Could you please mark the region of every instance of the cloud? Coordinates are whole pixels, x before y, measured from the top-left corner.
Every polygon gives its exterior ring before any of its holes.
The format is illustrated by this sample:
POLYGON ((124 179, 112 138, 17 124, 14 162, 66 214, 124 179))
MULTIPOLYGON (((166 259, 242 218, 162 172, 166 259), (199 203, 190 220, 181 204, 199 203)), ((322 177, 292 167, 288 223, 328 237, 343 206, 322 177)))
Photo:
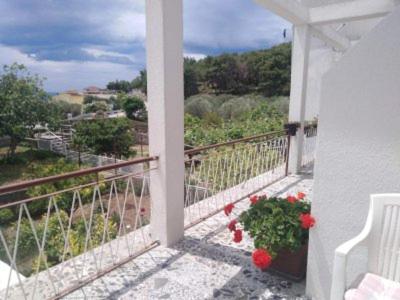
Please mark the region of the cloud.
POLYGON ((9 64, 16 62, 24 64, 33 73, 40 74, 40 76, 45 77, 44 86, 47 91, 62 91, 72 89, 80 89, 92 85, 103 87, 111 80, 120 79, 130 80, 138 75, 138 70, 129 65, 120 64, 108 62, 90 61, 85 62, 77 61, 64 61, 38 60, 14 48, 4 46, 0 45, 0 65, 9 64))
MULTIPOLYGON (((23 62, 48 78, 46 85, 50 90, 62 90, 68 88, 78 88, 93 84, 102 85, 109 80, 120 79, 132 79, 136 72, 145 67, 145 0, 4 0, 0 0, 0 62, 9 64, 15 61, 23 62)), ((289 28, 289 24, 249 0, 184 0, 184 43, 185 55, 197 59, 224 52, 240 52, 269 47, 283 41, 282 33, 285 28, 289 28)))
POLYGON ((189 53, 185 52, 184 55, 184 57, 191 58, 195 59, 196 61, 202 59, 206 57, 208 55, 201 53, 189 53))
POLYGON ((278 43, 283 42, 283 30, 290 28, 289 24, 279 17, 273 14, 249 0, 226 0, 222 1, 208 0, 185 0, 184 17, 184 21, 185 27, 184 32, 186 48, 192 51, 200 50, 202 53, 206 48, 210 54, 219 53, 226 51, 241 51, 267 48, 278 43))

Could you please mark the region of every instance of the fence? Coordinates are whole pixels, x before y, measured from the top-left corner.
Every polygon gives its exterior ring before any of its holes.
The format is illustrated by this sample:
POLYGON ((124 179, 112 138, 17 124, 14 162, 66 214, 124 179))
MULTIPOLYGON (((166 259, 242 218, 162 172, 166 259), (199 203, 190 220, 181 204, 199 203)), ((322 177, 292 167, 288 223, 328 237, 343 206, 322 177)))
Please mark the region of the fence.
POLYGON ((301 164, 303 168, 310 165, 314 162, 315 158, 316 149, 317 135, 317 126, 307 126, 304 131, 304 138, 303 149, 302 160, 301 164))
MULTIPOLYGON (((100 164, 112 164, 24 182, 0 188, 0 195, 10 195, 9 200, 0 204, 0 260, 9 265, 8 277, 3 290, 0 291, 0 298, 15 299, 61 297, 114 269, 156 245, 150 236, 149 229, 151 199, 149 189, 150 180, 149 175, 150 169, 149 162, 157 160, 157 156, 125 162, 106 161, 100 164), (22 189, 27 197, 21 200, 10 197, 22 189)), ((290 138, 286 130, 241 139, 229 142, 197 148, 185 151, 184 212, 184 223, 186 228, 192 226, 222 210, 226 204, 238 202, 244 198, 287 176, 290 138)), ((302 159, 302 165, 313 163, 317 130, 316 127, 307 127, 305 131, 304 153, 302 159)))
POLYGON ((289 149, 289 137, 285 131, 281 131, 216 145, 208 146, 186 151, 187 159, 185 165, 185 223, 187 227, 195 224, 219 211, 228 203, 236 202, 280 179, 287 175, 287 165, 289 149))
POLYGON ((0 188, 0 194, 13 193, 22 189, 27 189, 27 198, 0 204, 0 259, 10 266, 6 282, 1 283, 6 286, 0 293, 0 299, 44 299, 50 296, 57 298, 67 294, 92 280, 101 276, 155 245, 149 235, 148 223, 150 219, 149 162, 157 159, 155 156, 112 165, 81 170, 60 175, 34 180, 0 188), (120 171, 125 166, 143 164, 142 172, 126 174, 120 171), (114 171, 112 177, 104 177, 110 169, 114 171))

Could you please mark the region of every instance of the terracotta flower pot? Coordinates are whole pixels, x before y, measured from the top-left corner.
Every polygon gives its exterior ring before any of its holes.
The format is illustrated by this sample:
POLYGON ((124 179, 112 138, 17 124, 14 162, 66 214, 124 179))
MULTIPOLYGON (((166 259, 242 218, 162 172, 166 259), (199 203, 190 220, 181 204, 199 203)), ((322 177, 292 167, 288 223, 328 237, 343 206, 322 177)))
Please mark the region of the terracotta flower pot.
POLYGON ((307 263, 308 244, 305 244, 297 250, 293 252, 287 249, 284 249, 279 252, 277 256, 272 262, 270 266, 266 271, 270 271, 288 279, 295 281, 300 281, 305 278, 307 263))

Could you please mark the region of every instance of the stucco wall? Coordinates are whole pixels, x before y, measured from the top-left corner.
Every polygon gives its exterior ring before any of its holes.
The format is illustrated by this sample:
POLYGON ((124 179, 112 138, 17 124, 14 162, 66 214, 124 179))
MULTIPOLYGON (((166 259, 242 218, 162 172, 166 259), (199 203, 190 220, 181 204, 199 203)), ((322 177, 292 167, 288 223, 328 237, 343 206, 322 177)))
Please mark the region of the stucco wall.
POLYGON ((307 121, 311 121, 319 117, 319 110, 321 94, 321 81, 323 76, 340 57, 340 53, 333 51, 331 47, 327 46, 319 40, 313 37, 311 40, 309 61, 308 66, 308 76, 306 101, 305 120, 307 121))
MULTIPOLYGON (((317 226, 311 231, 308 268, 307 289, 308 294, 319 300, 329 299, 334 250, 338 245, 359 233, 365 223, 370 193, 400 192, 400 8, 380 23, 346 54, 325 75, 322 81, 318 139, 312 212, 317 220, 317 226)), ((364 262, 360 251, 350 261, 352 274, 364 271, 364 262)))
POLYGON ((310 49, 309 68, 308 72, 307 95, 306 107, 305 116, 305 120, 310 121, 314 120, 314 118, 318 118, 319 112, 319 107, 321 92, 321 79, 325 72, 330 68, 334 61, 335 55, 331 48, 326 46, 319 41, 313 40, 310 49))

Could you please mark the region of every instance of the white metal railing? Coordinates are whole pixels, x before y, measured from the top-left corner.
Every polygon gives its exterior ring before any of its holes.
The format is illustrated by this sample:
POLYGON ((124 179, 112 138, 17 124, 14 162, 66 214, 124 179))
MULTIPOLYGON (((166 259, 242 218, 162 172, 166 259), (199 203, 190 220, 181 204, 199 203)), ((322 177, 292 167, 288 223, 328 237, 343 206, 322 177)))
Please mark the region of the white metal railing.
POLYGON ((197 153, 186 160, 185 175, 185 223, 187 227, 197 223, 222 209, 226 204, 238 201, 249 195, 286 176, 287 175, 288 135, 284 132, 262 138, 257 137, 252 140, 247 140, 243 142, 209 148, 204 151, 191 150, 187 153, 197 153))
POLYGON ((310 126, 305 128, 304 135, 303 150, 301 166, 304 167, 310 165, 314 162, 315 158, 316 149, 317 135, 317 126, 310 126))
MULTIPOLYGON (((141 173, 116 173, 112 178, 103 178, 104 172, 110 170, 113 166, 94 168, 36 180, 7 187, 0 187, 0 193, 10 193, 24 188, 27 197, 0 205, 1 224, 0 229, 0 259, 9 266, 5 287, 0 293, 0 299, 44 299, 63 296, 124 263, 155 244, 149 234, 148 224, 150 220, 149 168, 147 163, 157 158, 138 159, 134 164, 146 164, 141 173)), ((130 162, 114 165, 116 171, 130 162)))

